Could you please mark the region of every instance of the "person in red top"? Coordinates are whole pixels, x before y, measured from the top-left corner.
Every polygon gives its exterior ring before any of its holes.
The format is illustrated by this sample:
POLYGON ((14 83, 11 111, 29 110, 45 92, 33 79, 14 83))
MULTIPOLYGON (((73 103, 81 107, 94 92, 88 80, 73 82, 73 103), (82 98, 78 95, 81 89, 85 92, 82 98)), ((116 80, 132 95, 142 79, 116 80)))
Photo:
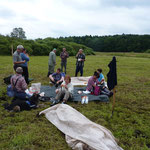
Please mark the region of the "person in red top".
POLYGON ((22 77, 23 69, 21 67, 17 67, 16 72, 16 74, 11 77, 11 85, 14 92, 14 96, 17 98, 23 99, 27 99, 27 98, 31 97, 31 96, 25 93, 25 91, 27 88, 27 84, 23 76, 22 77))
POLYGON ((98 83, 99 74, 95 71, 93 75, 94 76, 92 76, 89 78, 86 90, 90 92, 93 92, 95 87, 96 87, 97 84, 98 86, 99 81, 98 83))

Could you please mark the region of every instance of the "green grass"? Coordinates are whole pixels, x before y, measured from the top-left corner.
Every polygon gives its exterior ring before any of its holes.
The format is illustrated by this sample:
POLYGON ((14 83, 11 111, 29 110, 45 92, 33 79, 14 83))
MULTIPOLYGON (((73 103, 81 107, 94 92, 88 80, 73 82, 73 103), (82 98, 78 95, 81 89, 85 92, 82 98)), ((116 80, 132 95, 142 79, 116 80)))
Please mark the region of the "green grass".
MULTIPOLYGON (((118 83, 116 97, 116 103, 113 118, 111 118, 112 104, 112 98, 110 99, 110 103, 91 102, 87 105, 83 105, 74 103, 67 103, 70 105, 86 116, 86 117, 95 122, 108 128, 119 141, 119 145, 126 150, 148 150, 148 145, 150 145, 150 54, 126 53, 97 53, 93 56, 87 56, 86 58, 84 70, 84 76, 92 75, 94 71, 98 68, 102 68, 105 79, 109 69, 107 65, 112 60, 112 56, 116 55, 117 61, 117 67, 118 83)), ((44 149, 57 150, 68 150, 70 149, 66 143, 63 134, 43 116, 36 117, 37 113, 44 109, 49 107, 49 103, 44 103, 46 107, 32 110, 33 111, 24 111, 17 113, 9 112, 5 111, 1 105, 7 101, 10 102, 11 98, 6 96, 6 86, 3 82, 3 78, 13 73, 12 64, 12 58, 8 56, 0 56, 0 125, 0 149, 9 150, 40 150, 44 149)), ((29 69, 30 77, 35 78, 34 82, 40 82, 44 85, 48 85, 49 81, 47 77, 48 65, 48 56, 34 56, 30 58, 29 69)), ((75 57, 70 57, 68 60, 67 73, 73 77, 75 73, 75 57)), ((60 59, 61 58, 57 57, 57 64, 56 68, 60 67, 60 59)))

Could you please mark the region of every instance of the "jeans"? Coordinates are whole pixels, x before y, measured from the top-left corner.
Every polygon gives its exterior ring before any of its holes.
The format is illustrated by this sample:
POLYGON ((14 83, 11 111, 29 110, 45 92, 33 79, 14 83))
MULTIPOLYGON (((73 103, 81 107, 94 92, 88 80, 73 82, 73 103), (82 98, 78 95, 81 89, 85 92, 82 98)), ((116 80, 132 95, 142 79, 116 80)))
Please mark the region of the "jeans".
POLYGON ((65 70, 64 71, 66 75, 66 70, 67 62, 61 62, 61 72, 63 72, 63 66, 65 70))
POLYGON ((23 70, 22 76, 24 76, 26 83, 29 84, 28 77, 29 77, 28 72, 28 67, 23 67, 22 66, 23 70))
POLYGON ((76 67, 76 71, 75 76, 77 77, 78 72, 80 71, 80 76, 83 76, 83 66, 81 65, 77 65, 76 67))

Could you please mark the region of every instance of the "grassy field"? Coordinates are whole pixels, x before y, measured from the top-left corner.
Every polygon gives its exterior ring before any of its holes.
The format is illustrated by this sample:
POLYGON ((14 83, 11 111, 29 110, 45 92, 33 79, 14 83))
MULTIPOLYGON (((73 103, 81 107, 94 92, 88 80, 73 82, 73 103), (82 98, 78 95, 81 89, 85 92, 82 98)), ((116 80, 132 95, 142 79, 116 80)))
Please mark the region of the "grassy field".
MULTIPOLYGON (((98 68, 102 68, 105 79, 109 69, 107 65, 112 60, 112 56, 116 55, 117 61, 117 67, 118 83, 116 97, 116 103, 113 118, 111 118, 112 104, 112 97, 109 103, 91 102, 87 105, 83 105, 74 103, 67 103, 86 116, 88 118, 94 122, 104 126, 110 130, 113 134, 119 141, 119 145, 126 150, 148 150, 150 146, 150 54, 124 53, 96 53, 96 55, 91 56, 87 56, 84 69, 84 76, 92 75, 94 71, 98 68)), ((36 117, 37 113, 44 109, 49 107, 49 102, 43 104, 45 104, 44 108, 40 108, 29 111, 23 111, 18 113, 10 112, 6 112, 1 105, 6 102, 10 102, 10 98, 6 96, 6 86, 3 82, 3 78, 13 73, 12 64, 12 58, 8 56, 0 56, 0 149, 5 150, 43 150, 47 149, 52 150, 71 150, 68 146, 65 141, 64 136, 58 129, 47 120, 44 116, 36 117)), ((34 56, 30 58, 29 69, 30 77, 35 79, 34 82, 40 82, 44 85, 48 85, 49 81, 47 77, 48 63, 48 56, 34 56)), ((74 76, 75 72, 75 57, 69 57, 68 62, 67 71, 69 75, 74 76)), ((56 68, 60 67, 60 60, 57 56, 57 64, 56 68)))

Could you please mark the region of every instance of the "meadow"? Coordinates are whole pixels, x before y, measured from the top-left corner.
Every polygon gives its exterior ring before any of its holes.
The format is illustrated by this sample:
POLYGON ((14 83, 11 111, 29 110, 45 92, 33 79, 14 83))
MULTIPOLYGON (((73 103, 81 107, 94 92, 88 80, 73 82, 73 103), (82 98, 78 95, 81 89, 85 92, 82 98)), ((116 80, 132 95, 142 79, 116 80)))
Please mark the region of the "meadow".
MULTIPOLYGON (((89 102, 86 106, 79 103, 68 102, 69 105, 73 107, 95 123, 102 125, 109 129, 118 140, 119 145, 126 150, 150 150, 150 54, 126 53, 96 53, 96 55, 86 56, 86 59, 84 69, 84 76, 88 76, 92 75, 95 70, 102 67, 106 82, 107 80, 107 74, 109 70, 108 65, 111 60, 113 56, 116 56, 117 62, 117 70, 118 84, 116 87, 116 102, 113 117, 111 117, 112 109, 112 97, 109 103, 95 102, 89 102)), ((14 73, 13 71, 12 56, 0 56, 0 150, 5 150, 71 150, 66 143, 64 134, 62 133, 43 116, 37 117, 37 114, 50 106, 50 102, 45 102, 43 107, 41 108, 34 109, 30 111, 23 111, 18 113, 12 112, 8 112, 3 108, 2 104, 6 102, 10 102, 12 100, 6 94, 6 86, 3 82, 3 78, 9 75, 14 73)), ((30 78, 34 78, 34 82, 40 82, 44 85, 49 85, 49 79, 47 78, 48 66, 48 56, 30 56, 29 69, 30 78)), ((70 76, 74 76, 75 72, 75 57, 69 57, 68 62, 67 68, 67 72, 70 76)), ((57 63, 56 68, 60 67, 60 59, 61 58, 57 57, 57 63)), ((39 102, 42 104, 43 102, 39 102)))

